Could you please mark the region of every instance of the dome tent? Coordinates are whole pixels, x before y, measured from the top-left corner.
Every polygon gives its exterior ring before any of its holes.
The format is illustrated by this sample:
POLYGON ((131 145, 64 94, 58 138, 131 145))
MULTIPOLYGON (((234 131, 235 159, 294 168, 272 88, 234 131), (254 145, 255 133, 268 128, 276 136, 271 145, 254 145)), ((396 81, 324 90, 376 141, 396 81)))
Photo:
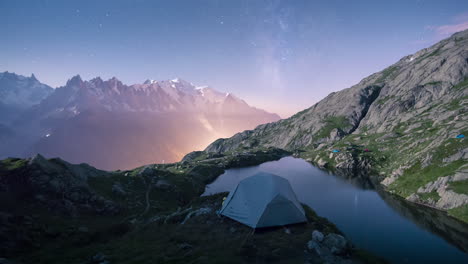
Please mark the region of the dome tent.
POLYGON ((260 172, 239 182, 235 189, 229 193, 219 213, 230 218, 253 228, 279 226, 303 222, 307 221, 304 210, 296 197, 288 180, 279 176, 272 174, 260 172))

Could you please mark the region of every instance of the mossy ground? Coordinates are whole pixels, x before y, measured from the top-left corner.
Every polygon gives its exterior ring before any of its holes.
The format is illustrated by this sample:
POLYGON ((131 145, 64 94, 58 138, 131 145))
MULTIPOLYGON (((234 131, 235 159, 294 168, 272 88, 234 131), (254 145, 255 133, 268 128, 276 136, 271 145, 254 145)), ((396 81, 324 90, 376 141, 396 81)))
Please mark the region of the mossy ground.
POLYGON ((23 159, 13 158, 8 158, 0 161, 1 165, 0 167, 5 169, 6 170, 14 170, 22 167, 26 165, 27 163, 27 161, 23 159))
POLYGON ((418 194, 421 199, 427 201, 430 199, 434 201, 438 201, 440 198, 439 194, 435 191, 431 191, 433 192, 424 193, 420 193, 418 194))
POLYGON ((431 152, 432 154, 432 160, 431 164, 423 168, 420 162, 418 162, 406 170, 403 175, 396 180, 389 188, 402 196, 406 197, 412 193, 416 192, 418 188, 441 177, 453 175, 456 171, 466 164, 466 161, 460 159, 449 163, 443 163, 444 158, 454 154, 461 149, 468 147, 468 141, 463 139, 457 139, 451 138, 446 140, 444 144, 442 144, 431 152))
POLYGON ((468 223, 468 204, 460 207, 448 210, 448 214, 465 222, 468 223))
POLYGON ((461 180, 463 181, 459 181, 451 182, 449 185, 449 189, 453 190, 455 192, 460 194, 464 194, 468 195, 468 180, 461 180))
POLYGON ((319 138, 318 139, 327 137, 329 136, 331 131, 336 128, 342 130, 347 128, 351 125, 350 124, 346 117, 342 116, 330 116, 326 118, 322 121, 325 125, 315 134, 315 138, 319 138))

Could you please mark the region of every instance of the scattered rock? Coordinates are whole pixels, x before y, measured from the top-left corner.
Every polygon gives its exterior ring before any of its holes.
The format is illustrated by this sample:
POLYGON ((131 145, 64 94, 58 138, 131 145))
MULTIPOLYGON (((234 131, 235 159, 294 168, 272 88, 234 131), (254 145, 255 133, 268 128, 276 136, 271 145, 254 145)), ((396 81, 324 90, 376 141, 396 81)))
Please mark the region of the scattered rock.
POLYGON ((416 194, 414 193, 412 194, 405 199, 411 202, 417 202, 417 203, 421 202, 420 197, 416 194))
POLYGON ((419 193, 426 193, 439 190, 446 187, 450 180, 451 180, 452 176, 447 176, 445 177, 441 177, 436 180, 432 182, 427 183, 424 187, 420 187, 417 191, 419 193))
POLYGON ((163 179, 159 179, 159 181, 158 179, 155 185, 157 188, 164 189, 168 189, 172 187, 172 184, 168 182, 169 181, 163 179))
POLYGON ((202 208, 200 208, 189 213, 187 215, 181 224, 183 225, 184 224, 192 217, 195 217, 203 214, 207 214, 212 212, 212 208, 206 207, 202 208))
POLYGON ((323 168, 324 167, 328 164, 327 162, 320 158, 317 162, 317 164, 318 166, 323 168))
POLYGON ((14 264, 8 260, 9 259, 4 258, 0 258, 0 264, 14 264))
POLYGON ((391 184, 402 175, 403 175, 404 171, 407 167, 405 166, 400 166, 399 168, 392 172, 392 174, 384 179, 381 183, 382 184, 385 186, 389 186, 391 184))
POLYGON ((332 253, 333 254, 340 254, 344 252, 344 251, 347 247, 347 243, 346 239, 342 236, 337 234, 332 233, 327 235, 323 241, 323 245, 325 245, 332 253))
POLYGON ((454 154, 450 156, 443 159, 444 164, 445 163, 449 163, 458 160, 462 159, 467 160, 468 160, 468 148, 465 148, 458 151, 454 154))
POLYGON ((445 210, 454 208, 459 207, 463 205, 468 204, 468 195, 455 193, 455 192, 451 190, 444 189, 439 191, 439 195, 442 197, 437 201, 436 206, 439 208, 445 209, 445 210))
POLYGON ((122 196, 126 196, 126 194, 127 194, 122 185, 118 182, 117 182, 113 184, 112 188, 112 192, 117 195, 122 196))
POLYGON ((452 180, 455 181, 459 181, 468 179, 468 169, 464 169, 457 171, 453 177, 452 180))
POLYGON ((314 249, 321 246, 315 241, 311 240, 309 242, 308 240, 307 247, 310 250, 316 250, 314 249))
POLYGON ((108 258, 107 256, 102 253, 98 252, 100 253, 95 254, 91 259, 91 263, 107 264, 109 263, 108 258))
POLYGON ((331 255, 331 253, 329 249, 316 241, 310 240, 307 245, 308 249, 311 251, 316 253, 317 255, 322 257, 331 255))
POLYGON ((319 242, 322 242, 324 238, 323 232, 322 234, 320 231, 316 230, 315 229, 312 233, 312 240, 319 242))
POLYGON ((194 247, 188 243, 185 242, 180 244, 177 246, 181 249, 186 250, 191 249, 194 247))
POLYGON ((137 174, 140 176, 150 176, 155 174, 155 172, 153 168, 148 165, 141 169, 141 171, 137 174))
POLYGON ((89 232, 89 228, 85 227, 86 226, 82 226, 78 228, 78 231, 82 233, 88 233, 89 232))

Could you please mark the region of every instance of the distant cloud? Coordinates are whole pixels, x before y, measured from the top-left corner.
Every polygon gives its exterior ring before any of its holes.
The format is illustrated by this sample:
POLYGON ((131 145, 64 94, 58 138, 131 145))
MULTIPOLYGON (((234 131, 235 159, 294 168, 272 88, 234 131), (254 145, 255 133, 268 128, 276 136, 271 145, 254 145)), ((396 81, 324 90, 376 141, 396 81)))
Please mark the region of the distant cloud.
POLYGON ((433 28, 437 35, 441 36, 445 36, 450 35, 454 33, 468 29, 468 19, 467 21, 455 24, 444 25, 433 28))
POLYGON ((453 24, 449 24, 437 26, 427 26, 426 29, 430 30, 436 33, 437 37, 446 37, 454 33, 468 29, 468 13, 463 13, 458 15, 453 18, 453 24))
POLYGON ((424 30, 419 37, 419 38, 409 42, 410 44, 419 46, 433 44, 443 39, 448 37, 454 33, 468 29, 468 12, 462 13, 452 17, 451 22, 453 23, 441 25, 429 25, 424 27, 424 30))

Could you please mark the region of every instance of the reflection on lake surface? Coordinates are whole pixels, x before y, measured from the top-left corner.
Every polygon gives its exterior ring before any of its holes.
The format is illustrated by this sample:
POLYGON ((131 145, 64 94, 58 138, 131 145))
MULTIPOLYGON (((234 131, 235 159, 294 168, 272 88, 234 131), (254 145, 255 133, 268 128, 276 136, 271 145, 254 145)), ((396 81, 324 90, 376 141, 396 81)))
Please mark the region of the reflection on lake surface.
POLYGON ((372 183, 365 177, 340 177, 321 170, 301 159, 287 157, 277 161, 267 162, 257 166, 235 169, 229 169, 214 182, 207 186, 204 195, 228 191, 235 187, 239 181, 260 171, 265 171, 287 178, 290 182, 299 200, 314 209, 318 215, 325 217, 338 226, 355 245, 385 258, 393 263, 468 263, 468 226, 448 216, 443 212, 409 203, 382 191, 374 189, 372 183))

